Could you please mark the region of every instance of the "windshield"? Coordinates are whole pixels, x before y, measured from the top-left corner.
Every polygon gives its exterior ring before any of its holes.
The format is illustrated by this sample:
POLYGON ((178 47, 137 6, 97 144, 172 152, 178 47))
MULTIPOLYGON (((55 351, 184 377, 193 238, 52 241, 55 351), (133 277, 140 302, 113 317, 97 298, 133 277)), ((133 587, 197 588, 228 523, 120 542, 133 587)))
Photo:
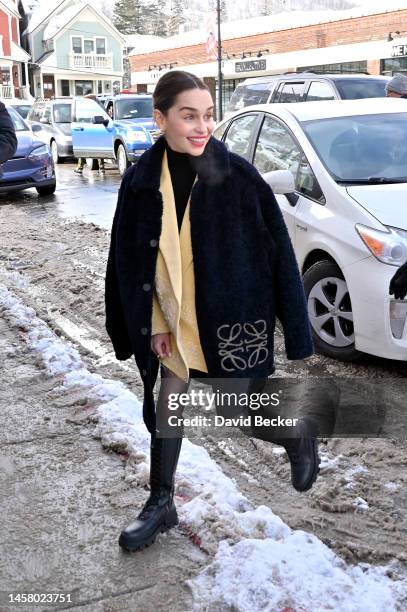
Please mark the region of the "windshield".
POLYGON ((11 107, 7 107, 7 110, 13 122, 15 130, 18 131, 25 131, 30 130, 30 129, 23 119, 15 109, 11 107))
POLYGON ((71 104, 65 103, 63 104, 58 104, 53 106, 53 115, 55 123, 71 123, 71 104))
POLYGON ((406 136, 407 116, 407 101, 406 112, 402 113, 341 117, 301 122, 304 130, 321 160, 336 181, 341 182, 360 182, 364 183, 373 182, 396 182, 407 178, 407 140, 406 136))
POLYGON ((127 119, 150 118, 152 117, 152 98, 146 98, 142 99, 124 99, 116 101, 116 119, 127 119))
POLYGON ((13 108, 25 119, 30 111, 32 107, 31 105, 14 105, 13 108))
POLYGON ((270 95, 272 84, 271 82, 260 83, 243 85, 239 85, 231 97, 227 110, 229 112, 235 111, 247 106, 258 104, 266 103, 270 95))
POLYGON ((385 87, 387 83, 386 79, 353 79, 335 79, 335 84, 339 92, 341 99, 359 99, 366 98, 385 97, 386 95, 385 87))

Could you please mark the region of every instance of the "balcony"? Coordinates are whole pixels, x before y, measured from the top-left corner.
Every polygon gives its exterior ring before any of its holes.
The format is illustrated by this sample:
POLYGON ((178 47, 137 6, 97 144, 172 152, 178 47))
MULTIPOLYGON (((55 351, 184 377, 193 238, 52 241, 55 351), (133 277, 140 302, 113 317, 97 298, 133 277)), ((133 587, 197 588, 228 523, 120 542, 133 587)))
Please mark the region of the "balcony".
POLYGON ((7 99, 16 98, 24 100, 29 98, 29 90, 27 86, 23 86, 15 87, 11 85, 0 85, 0 99, 7 99))
POLYGON ((70 53, 70 60, 69 64, 71 69, 87 69, 91 71, 100 69, 105 70, 113 70, 113 60, 112 53, 106 54, 88 54, 70 53))

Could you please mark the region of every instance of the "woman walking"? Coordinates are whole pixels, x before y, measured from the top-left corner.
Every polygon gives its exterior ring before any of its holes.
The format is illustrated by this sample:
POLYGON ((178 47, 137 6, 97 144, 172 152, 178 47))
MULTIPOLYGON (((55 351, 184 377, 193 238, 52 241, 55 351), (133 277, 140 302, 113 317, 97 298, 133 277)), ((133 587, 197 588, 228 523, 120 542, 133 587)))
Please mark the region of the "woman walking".
MULTIPOLYGON (((137 550, 153 542, 157 534, 174 526, 178 521, 173 499, 174 477, 182 442, 182 425, 174 434, 162 436, 169 415, 168 394, 184 392, 193 376, 223 379, 264 379, 274 372, 273 356, 275 316, 283 326, 287 359, 302 359, 312 354, 312 342, 303 287, 290 240, 281 212, 270 188, 253 166, 211 135, 214 129, 213 101, 207 85, 192 73, 172 70, 159 79, 153 95, 154 118, 163 135, 123 177, 113 222, 106 277, 106 325, 117 359, 124 360, 134 355, 144 386, 143 417, 151 436, 150 496, 136 520, 121 532, 119 543, 126 550, 137 550), (161 383, 156 408, 153 393, 160 362, 161 383)), ((316 478, 318 459, 315 439, 293 439, 286 447, 291 463, 293 484, 297 490, 308 490, 316 478)))

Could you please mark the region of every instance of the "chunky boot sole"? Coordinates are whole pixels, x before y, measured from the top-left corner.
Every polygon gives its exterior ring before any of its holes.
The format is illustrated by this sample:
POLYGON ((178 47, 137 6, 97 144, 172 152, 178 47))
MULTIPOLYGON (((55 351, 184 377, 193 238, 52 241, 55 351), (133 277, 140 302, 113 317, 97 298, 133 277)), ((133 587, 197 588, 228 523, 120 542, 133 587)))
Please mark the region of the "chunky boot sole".
POLYGON ((119 544, 125 551, 132 552, 141 550, 149 546, 155 542, 157 536, 161 533, 166 532, 178 524, 179 520, 177 514, 176 509, 170 511, 167 515, 164 520, 150 536, 146 539, 140 541, 136 543, 128 542, 125 541, 128 536, 124 531, 120 536, 119 540, 119 544))
POLYGON ((319 464, 320 466, 320 458, 318 452, 318 442, 315 438, 313 442, 314 466, 315 464, 314 470, 310 479, 305 488, 300 489, 300 492, 304 492, 310 490, 315 482, 319 473, 320 469, 319 464))

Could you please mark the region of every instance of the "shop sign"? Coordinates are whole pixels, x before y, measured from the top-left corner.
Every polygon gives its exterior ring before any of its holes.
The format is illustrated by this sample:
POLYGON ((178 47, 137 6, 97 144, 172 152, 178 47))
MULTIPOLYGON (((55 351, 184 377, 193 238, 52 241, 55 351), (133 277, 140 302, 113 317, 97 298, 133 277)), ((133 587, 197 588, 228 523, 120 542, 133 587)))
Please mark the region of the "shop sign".
POLYGON ((392 57, 402 57, 407 56, 407 44, 400 44, 398 45, 393 45, 392 48, 392 54, 391 52, 392 57))
POLYGON ((235 73, 244 72, 249 72, 253 71, 266 70, 266 62, 265 58, 260 60, 253 60, 242 62, 235 62, 235 73))

